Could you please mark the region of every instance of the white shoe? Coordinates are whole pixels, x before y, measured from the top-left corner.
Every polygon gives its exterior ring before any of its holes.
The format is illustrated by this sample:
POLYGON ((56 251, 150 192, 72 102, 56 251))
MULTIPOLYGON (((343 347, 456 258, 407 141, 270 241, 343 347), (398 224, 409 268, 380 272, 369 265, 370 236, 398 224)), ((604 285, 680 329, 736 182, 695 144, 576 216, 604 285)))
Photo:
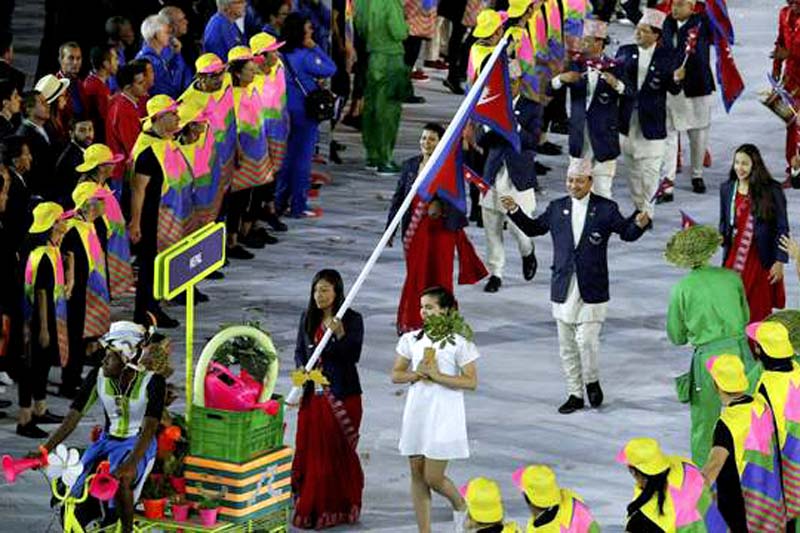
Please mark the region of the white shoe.
POLYGON ((457 511, 453 510, 454 533, 465 533, 464 525, 466 520, 467 512, 465 511, 457 511))
POLYGON ((0 394, 5 394, 7 391, 7 387, 3 385, 0 385, 0 394))
POLYGON ((6 372, 0 372, 0 385, 4 385, 8 386, 13 385, 14 382, 6 372))

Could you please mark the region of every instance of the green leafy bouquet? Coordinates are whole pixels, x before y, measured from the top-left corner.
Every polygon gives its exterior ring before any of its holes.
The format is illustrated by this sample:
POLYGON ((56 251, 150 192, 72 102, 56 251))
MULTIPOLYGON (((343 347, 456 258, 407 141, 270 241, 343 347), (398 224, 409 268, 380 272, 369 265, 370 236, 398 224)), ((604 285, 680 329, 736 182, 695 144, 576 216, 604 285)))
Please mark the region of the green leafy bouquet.
MULTIPOLYGON (((277 353, 267 351, 253 339, 248 337, 236 337, 226 342, 216 350, 213 360, 227 367, 238 363, 240 367, 256 380, 262 383, 270 365, 279 358, 277 353)), ((263 331, 259 321, 245 321, 243 325, 249 326, 263 331)), ((232 326, 240 324, 222 324, 220 331, 232 326)))
POLYGON ((438 343, 441 350, 448 344, 455 345, 455 336, 460 335, 469 341, 473 340, 473 332, 471 328, 460 314, 455 309, 451 309, 442 314, 429 316, 425 319, 423 327, 425 333, 434 344, 438 343))

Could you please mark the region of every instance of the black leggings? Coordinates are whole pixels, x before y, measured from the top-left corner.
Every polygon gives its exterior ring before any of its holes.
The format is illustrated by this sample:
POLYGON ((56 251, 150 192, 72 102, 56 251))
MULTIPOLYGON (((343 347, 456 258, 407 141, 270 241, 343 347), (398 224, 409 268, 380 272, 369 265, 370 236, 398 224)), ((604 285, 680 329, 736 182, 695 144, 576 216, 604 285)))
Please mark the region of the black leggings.
POLYGON ((466 42, 464 42, 464 36, 466 32, 466 28, 459 22, 452 21, 450 38, 448 42, 447 59, 449 66, 448 79, 454 82, 466 79, 467 66, 469 50, 472 40, 468 37, 466 42))
POLYGON ((138 244, 136 250, 139 266, 139 270, 136 288, 135 302, 134 321, 138 323, 146 326, 150 325, 148 320, 147 313, 156 310, 157 306, 153 292, 154 276, 154 264, 157 253, 157 230, 154 228, 142 228, 142 238, 138 244))
POLYGON ((251 202, 252 188, 229 193, 228 200, 228 208, 226 220, 226 227, 228 234, 238 234, 240 229, 240 225, 245 215, 249 208, 251 202))
POLYGON ((50 367, 56 355, 58 343, 57 335, 51 332, 50 344, 49 348, 42 348, 38 342, 38 332, 32 332, 30 362, 21 361, 18 377, 18 399, 20 408, 30 408, 33 401, 45 401, 47 393, 47 385, 50 367))
POLYGON ((419 56, 424 39, 423 37, 415 36, 408 36, 404 42, 404 63, 412 70, 419 56))

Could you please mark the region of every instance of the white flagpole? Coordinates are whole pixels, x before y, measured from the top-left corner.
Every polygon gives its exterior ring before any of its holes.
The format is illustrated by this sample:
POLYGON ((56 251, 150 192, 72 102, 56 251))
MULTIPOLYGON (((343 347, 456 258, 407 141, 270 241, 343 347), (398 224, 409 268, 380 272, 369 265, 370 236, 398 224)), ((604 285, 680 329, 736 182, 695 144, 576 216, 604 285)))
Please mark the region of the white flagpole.
MULTIPOLYGON (((471 103, 479 97, 487 78, 500 54, 505 49, 508 39, 507 34, 496 46, 483 67, 480 74, 463 100, 459 108, 431 156, 413 183, 409 192, 382 236, 336 314, 336 319, 341 319, 354 300, 364 282, 371 272, 391 236, 401 222, 403 216, 410 206, 413 199, 422 182, 427 178, 434 163, 443 155, 443 151, 456 134, 460 135, 462 131, 456 131, 456 127, 471 109, 471 103)), ((305 366, 305 371, 309 372, 313 369, 332 334, 332 330, 326 328, 323 336, 305 366)), ((293 387, 285 401, 288 405, 295 405, 299 402, 302 391, 302 387, 293 387)))

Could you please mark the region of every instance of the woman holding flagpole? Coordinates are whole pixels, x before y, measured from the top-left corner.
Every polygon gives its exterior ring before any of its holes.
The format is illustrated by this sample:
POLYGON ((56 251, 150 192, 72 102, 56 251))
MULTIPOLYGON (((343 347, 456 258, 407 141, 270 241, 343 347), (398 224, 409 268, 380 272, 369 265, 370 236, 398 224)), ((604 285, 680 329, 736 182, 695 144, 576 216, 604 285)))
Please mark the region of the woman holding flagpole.
POLYGON ((336 270, 326 269, 318 272, 313 279, 307 308, 301 315, 295 350, 295 362, 298 369, 292 377, 297 386, 303 386, 303 396, 300 404, 295 442, 296 451, 292 467, 292 485, 295 507, 293 522, 294 527, 319 529, 357 522, 360 516, 364 478, 357 451, 362 414, 361 387, 356 365, 360 359, 363 337, 363 319, 359 313, 348 308, 341 320, 335 317, 345 298, 344 285, 340 274, 336 270), (315 369, 308 373, 302 371, 327 328, 334 332, 330 341, 325 347, 315 369))
MULTIPOLYGON (((411 491, 419 532, 431 533, 431 489, 448 499, 453 509, 455 532, 461 532, 466 514, 466 504, 455 485, 445 474, 449 460, 469 458, 469 452, 463 391, 476 389, 478 380, 476 361, 480 356, 475 344, 460 333, 453 333, 452 342, 436 342, 423 329, 404 334, 397 343, 395 361, 392 373, 392 382, 398 384, 410 384, 403 415, 399 446, 401 455, 409 457, 411 476, 411 491)), ((457 311, 457 304, 451 292, 441 287, 432 287, 423 291, 420 301, 420 311, 424 322, 457 311)))

